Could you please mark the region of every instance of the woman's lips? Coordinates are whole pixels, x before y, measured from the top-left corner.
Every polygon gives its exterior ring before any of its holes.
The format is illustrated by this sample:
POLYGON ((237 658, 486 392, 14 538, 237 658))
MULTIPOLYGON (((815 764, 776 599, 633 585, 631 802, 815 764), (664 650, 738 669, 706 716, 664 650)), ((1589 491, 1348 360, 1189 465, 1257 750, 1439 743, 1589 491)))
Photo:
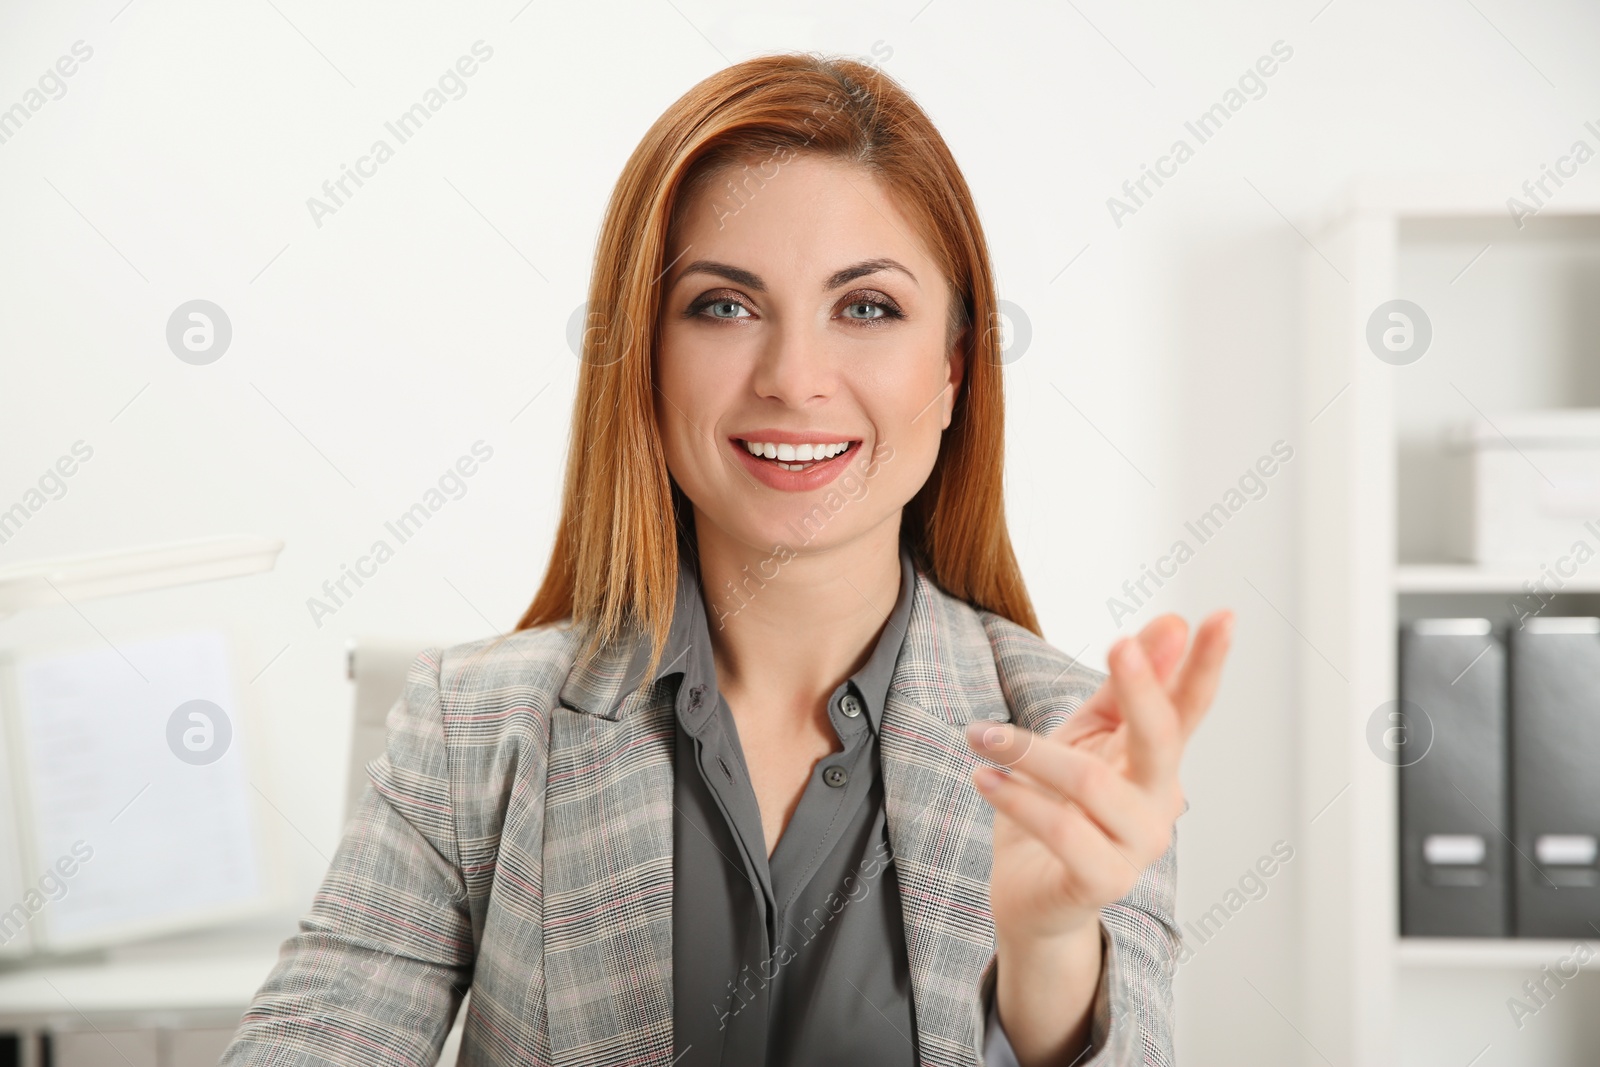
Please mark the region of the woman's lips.
POLYGON ((752 434, 750 438, 729 438, 729 444, 744 467, 766 486, 783 491, 800 492, 813 490, 826 485, 843 472, 861 445, 859 440, 845 439, 797 441, 789 434, 752 434), (753 447, 759 447, 763 454, 759 457, 753 453, 753 447), (766 451, 778 453, 772 459, 765 456, 766 451), (812 458, 801 458, 809 453, 812 458), (819 452, 823 458, 815 458, 819 452))

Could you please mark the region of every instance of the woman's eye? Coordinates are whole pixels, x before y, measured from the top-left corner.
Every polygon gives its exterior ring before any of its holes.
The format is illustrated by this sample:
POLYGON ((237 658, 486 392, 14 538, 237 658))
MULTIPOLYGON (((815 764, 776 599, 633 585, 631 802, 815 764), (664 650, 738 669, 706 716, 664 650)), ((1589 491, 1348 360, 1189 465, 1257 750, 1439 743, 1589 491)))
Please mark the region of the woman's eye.
POLYGON ((730 299, 722 299, 713 301, 705 305, 702 310, 710 313, 710 317, 722 319, 732 319, 750 316, 748 310, 738 301, 730 299))
POLYGON ((846 317, 862 320, 872 320, 887 316, 888 310, 882 305, 870 302, 859 301, 846 305, 844 310, 846 317))
POLYGON ((889 320, 902 318, 903 314, 895 302, 883 294, 863 291, 845 303, 840 311, 844 318, 866 325, 883 325, 889 320))

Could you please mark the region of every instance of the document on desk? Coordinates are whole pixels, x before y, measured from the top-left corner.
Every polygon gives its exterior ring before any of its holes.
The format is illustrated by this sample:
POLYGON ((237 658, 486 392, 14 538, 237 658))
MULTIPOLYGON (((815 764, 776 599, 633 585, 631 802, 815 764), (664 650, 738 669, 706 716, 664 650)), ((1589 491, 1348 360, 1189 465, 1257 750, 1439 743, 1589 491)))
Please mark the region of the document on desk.
POLYGON ((11 661, 7 708, 19 794, 16 801, 26 864, 22 873, 34 945, 61 948, 100 944, 244 914, 265 903, 268 896, 245 750, 246 739, 224 634, 205 631, 11 661))

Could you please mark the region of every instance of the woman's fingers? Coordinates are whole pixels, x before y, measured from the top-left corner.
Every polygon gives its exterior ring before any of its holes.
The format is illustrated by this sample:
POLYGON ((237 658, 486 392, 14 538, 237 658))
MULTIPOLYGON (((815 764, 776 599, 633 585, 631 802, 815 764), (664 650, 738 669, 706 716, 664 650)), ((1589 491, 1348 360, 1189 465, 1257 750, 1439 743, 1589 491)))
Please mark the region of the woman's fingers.
POLYGON ((1155 674, 1165 683, 1169 680, 1182 659, 1188 640, 1188 625, 1181 616, 1171 613, 1157 617, 1141 629, 1138 637, 1155 674))
MULTIPOLYGON (((1137 637, 1150 660, 1154 671, 1163 682, 1169 682, 1182 659, 1188 635, 1188 624, 1176 614, 1167 614, 1156 618, 1142 628, 1137 637)), ((1075 713, 1073 718, 1080 721, 1099 715, 1117 718, 1111 686, 1104 683, 1075 713)))
POLYGON ((1129 781, 1103 760, 1080 750, 1057 743, 1012 725, 974 724, 967 729, 968 742, 977 753, 1012 770, 1020 785, 1033 788, 1047 799, 1076 804, 1088 818, 1121 847, 1144 851, 1148 808, 1147 798, 1129 781))
POLYGON ((1037 839, 1056 857, 1090 896, 1106 900, 1119 899, 1143 869, 1119 848, 1079 810, 1058 800, 1052 800, 993 768, 979 767, 974 780, 980 792, 995 809, 1015 821, 1024 832, 1037 839))
POLYGON ((1126 749, 1130 780, 1149 791, 1161 788, 1176 777, 1184 740, 1178 715, 1164 687, 1154 674, 1139 642, 1124 639, 1113 648, 1110 657, 1111 675, 1110 682, 1118 708, 1128 726, 1126 749))
POLYGON ((1144 761, 1137 780, 1146 785, 1159 777, 1159 768, 1167 763, 1165 737, 1174 729, 1179 743, 1169 759, 1174 765, 1181 757, 1182 747, 1202 719, 1214 697, 1231 640, 1232 612, 1224 610, 1209 615, 1196 633, 1193 645, 1187 647, 1188 626, 1179 616, 1167 614, 1149 622, 1134 639, 1125 639, 1113 648, 1112 676, 1062 725, 1057 738, 1067 743, 1104 733, 1100 754, 1110 761, 1133 748, 1132 732, 1143 731, 1139 758, 1144 761), (1140 716, 1140 709, 1124 707, 1123 685, 1115 662, 1118 648, 1142 651, 1145 668, 1167 700, 1153 702, 1150 710, 1140 716))
POLYGON ((1221 670, 1231 643, 1233 616, 1230 611, 1218 611, 1207 617, 1197 633, 1193 648, 1171 688, 1174 703, 1178 711, 1185 738, 1191 734, 1210 705, 1220 682, 1221 670))

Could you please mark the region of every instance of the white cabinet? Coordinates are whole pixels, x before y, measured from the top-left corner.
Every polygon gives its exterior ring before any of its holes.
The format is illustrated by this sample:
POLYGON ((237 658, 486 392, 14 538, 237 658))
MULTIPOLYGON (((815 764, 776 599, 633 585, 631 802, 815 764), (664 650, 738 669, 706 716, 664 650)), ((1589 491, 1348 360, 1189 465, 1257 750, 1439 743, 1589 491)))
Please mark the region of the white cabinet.
MULTIPOLYGON (((1300 541, 1301 594, 1292 617, 1300 638, 1301 807, 1312 821, 1303 855, 1303 997, 1295 1024, 1304 1037, 1304 1063, 1345 1067, 1563 1065, 1600 1062, 1600 976, 1592 968, 1553 985, 1532 1016, 1513 1013, 1510 1000, 1538 1003, 1523 985, 1573 948, 1563 943, 1461 940, 1407 943, 1398 936, 1397 786, 1395 769, 1368 748, 1368 719, 1397 694, 1396 633, 1400 620, 1431 615, 1484 615, 1513 623, 1524 582, 1538 582, 1543 564, 1485 569, 1453 562, 1444 428, 1479 417, 1546 408, 1600 407, 1600 196, 1570 186, 1519 229, 1505 205, 1516 189, 1492 180, 1442 179, 1361 184, 1306 230, 1303 404, 1307 417, 1300 541), (1431 338, 1419 358, 1375 349, 1368 341, 1373 314, 1394 300, 1407 300, 1425 313, 1431 338)), ((1544 614, 1600 614, 1599 557, 1562 580, 1544 614)))

